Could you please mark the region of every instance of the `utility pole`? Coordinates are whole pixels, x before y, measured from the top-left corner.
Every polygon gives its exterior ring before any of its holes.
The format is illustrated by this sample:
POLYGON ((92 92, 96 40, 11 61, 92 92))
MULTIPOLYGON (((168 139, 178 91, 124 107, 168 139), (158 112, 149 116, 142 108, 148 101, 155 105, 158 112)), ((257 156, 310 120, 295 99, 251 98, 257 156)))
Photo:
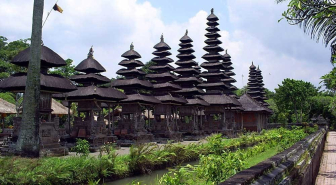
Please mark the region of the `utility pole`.
POLYGON ((20 131, 17 143, 16 149, 18 153, 22 156, 29 157, 39 157, 40 144, 39 137, 39 132, 40 116, 39 112, 40 90, 40 80, 41 50, 42 28, 42 24, 44 4, 44 0, 34 0, 33 14, 32 27, 31 42, 30 51, 30 59, 28 69, 25 92, 24 94, 22 122, 20 127, 20 131))

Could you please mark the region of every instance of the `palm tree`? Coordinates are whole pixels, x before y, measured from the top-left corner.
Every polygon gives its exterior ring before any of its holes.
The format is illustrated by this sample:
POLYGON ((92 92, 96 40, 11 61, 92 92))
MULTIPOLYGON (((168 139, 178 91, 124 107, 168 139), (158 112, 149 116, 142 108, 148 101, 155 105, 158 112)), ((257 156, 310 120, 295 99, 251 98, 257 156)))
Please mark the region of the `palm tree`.
POLYGON ((286 19, 288 23, 294 25, 298 25, 303 28, 304 32, 311 35, 312 39, 316 39, 317 41, 322 40, 326 47, 330 44, 331 48, 331 63, 336 59, 336 0, 275 0, 279 3, 289 1, 288 8, 282 15, 286 19))
POLYGON ((26 85, 23 103, 23 113, 21 126, 16 148, 17 152, 22 156, 33 157, 39 157, 39 116, 40 84, 40 71, 41 49, 42 27, 43 10, 44 6, 44 0, 34 0, 33 17, 32 29, 31 40, 30 59, 28 69, 26 85))

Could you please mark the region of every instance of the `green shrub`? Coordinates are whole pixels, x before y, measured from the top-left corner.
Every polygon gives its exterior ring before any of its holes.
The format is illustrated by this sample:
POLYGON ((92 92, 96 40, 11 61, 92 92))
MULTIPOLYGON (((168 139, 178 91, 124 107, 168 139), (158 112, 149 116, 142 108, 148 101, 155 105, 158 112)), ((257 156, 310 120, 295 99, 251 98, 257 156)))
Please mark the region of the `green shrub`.
POLYGON ((88 156, 89 152, 90 154, 89 148, 90 146, 88 141, 84 139, 76 139, 76 143, 75 147, 72 148, 72 151, 77 153, 76 154, 76 155, 79 154, 81 156, 88 156))

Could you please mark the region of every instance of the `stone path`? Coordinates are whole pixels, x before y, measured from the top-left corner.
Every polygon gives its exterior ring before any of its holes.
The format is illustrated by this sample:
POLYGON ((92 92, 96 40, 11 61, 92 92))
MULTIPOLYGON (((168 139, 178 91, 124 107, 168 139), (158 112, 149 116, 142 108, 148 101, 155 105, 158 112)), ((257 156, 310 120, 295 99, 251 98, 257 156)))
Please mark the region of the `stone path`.
POLYGON ((323 154, 321 161, 319 172, 316 181, 315 185, 336 185, 336 132, 334 131, 330 131, 327 136, 327 137, 323 154))

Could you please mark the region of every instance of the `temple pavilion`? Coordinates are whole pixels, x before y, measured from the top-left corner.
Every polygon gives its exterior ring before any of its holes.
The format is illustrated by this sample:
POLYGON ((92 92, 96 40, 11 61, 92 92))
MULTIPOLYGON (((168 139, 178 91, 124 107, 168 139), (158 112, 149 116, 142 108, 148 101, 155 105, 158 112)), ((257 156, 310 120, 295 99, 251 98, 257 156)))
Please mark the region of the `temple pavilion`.
POLYGON ((198 65, 193 59, 197 58, 192 54, 194 51, 192 48, 192 44, 193 40, 188 36, 188 30, 185 34, 180 40, 180 49, 177 51, 180 53, 176 56, 180 59, 174 63, 179 66, 174 72, 179 74, 179 79, 174 81, 181 86, 181 90, 176 91, 176 93, 184 97, 187 101, 187 103, 179 108, 179 116, 180 120, 179 127, 179 131, 183 132, 186 135, 198 135, 201 133, 202 117, 201 115, 204 111, 204 107, 209 106, 209 103, 208 103, 202 99, 201 95, 206 93, 200 88, 196 85, 203 83, 198 77, 200 73, 200 69, 198 65))
POLYGON ((73 138, 80 138, 87 139, 90 143, 92 149, 95 149, 104 143, 116 141, 112 134, 110 122, 108 122, 109 127, 107 129, 104 119, 104 115, 102 115, 103 108, 103 104, 107 104, 110 107, 127 98, 125 94, 115 88, 100 86, 111 81, 107 78, 99 73, 106 71, 104 67, 94 58, 92 46, 88 54, 87 58, 85 59, 74 68, 77 71, 81 73, 77 75, 72 76, 69 78, 77 83, 77 90, 64 94, 63 97, 68 102, 68 106, 75 102, 77 105, 77 115, 75 115, 73 124, 70 136, 73 138))
POLYGON ((122 139, 134 140, 138 142, 153 141, 154 137, 153 134, 149 133, 148 129, 150 125, 149 113, 152 108, 153 110, 154 105, 161 103, 158 99, 151 95, 150 92, 153 88, 152 83, 145 79, 146 73, 136 67, 140 67, 145 65, 137 59, 141 58, 140 54, 134 50, 133 44, 131 44, 130 49, 123 54, 122 53, 122 57, 126 58, 118 64, 126 68, 119 69, 116 74, 123 76, 124 78, 114 80, 111 85, 116 88, 124 90, 127 97, 128 98, 120 102, 122 106, 121 119, 118 124, 118 128, 113 132, 122 139), (147 118, 147 124, 146 122, 144 112, 146 109, 148 113, 147 118))
POLYGON ((166 57, 172 54, 168 51, 171 49, 169 45, 164 42, 163 34, 161 35, 160 42, 153 47, 157 50, 152 53, 156 56, 152 60, 156 64, 150 67, 153 72, 145 76, 153 82, 154 89, 153 90, 153 94, 157 99, 161 101, 161 104, 155 106, 153 113, 155 118, 151 128, 154 135, 160 137, 178 140, 181 138, 181 133, 178 132, 178 127, 177 123, 178 115, 178 107, 187 103, 187 101, 182 97, 178 95, 174 92, 182 89, 180 85, 176 84, 174 81, 179 79, 176 75, 172 73, 175 69, 169 63, 175 62, 170 58, 166 57))
MULTIPOLYGON (((40 101, 39 105, 40 113, 40 129, 39 134, 41 138, 40 144, 41 146, 40 153, 41 156, 50 155, 63 155, 68 152, 67 148, 60 146, 59 141, 60 138, 59 133, 59 117, 55 117, 52 121, 51 117, 52 108, 52 94, 64 93, 72 91, 77 89, 75 85, 69 80, 59 75, 48 74, 49 69, 53 67, 58 67, 65 66, 66 62, 55 52, 42 44, 41 49, 41 61, 40 84, 40 101)), ((26 84, 27 77, 27 73, 16 73, 7 78, 0 81, 0 89, 6 91, 10 91, 14 93, 24 93, 26 84)), ((12 63, 21 67, 28 68, 30 57, 30 47, 17 54, 10 63, 12 63)), ((16 142, 19 134, 22 117, 16 117, 14 120, 14 129, 12 138, 12 142, 16 142)))
POLYGON ((268 122, 268 118, 272 112, 267 106, 265 106, 267 103, 263 101, 266 99, 264 89, 263 87, 261 88, 262 81, 258 79, 262 79, 261 72, 257 72, 256 68, 252 61, 252 65, 250 66, 249 77, 247 85, 248 92, 243 95, 239 98, 239 101, 244 109, 243 116, 242 125, 243 123, 243 128, 250 131, 260 131, 265 128, 266 128, 268 122))
POLYGON ((207 119, 204 125, 203 123, 203 128, 207 133, 220 132, 227 130, 229 123, 226 116, 226 112, 230 111, 231 107, 236 107, 241 105, 236 99, 229 96, 231 91, 231 85, 222 81, 222 79, 226 79, 229 77, 225 73, 226 66, 220 61, 224 58, 219 52, 224 50, 218 45, 222 43, 218 38, 220 37, 218 25, 218 17, 214 13, 213 9, 211 9, 211 14, 207 18, 208 22, 207 23, 208 27, 206 28, 207 32, 205 35, 208 38, 205 40, 206 46, 203 48, 207 53, 201 57, 207 61, 201 64, 201 67, 207 70, 201 73, 200 76, 206 79, 207 81, 197 86, 203 89, 206 89, 206 94, 202 96, 204 100, 210 104, 210 106, 205 108, 205 114, 207 119))

